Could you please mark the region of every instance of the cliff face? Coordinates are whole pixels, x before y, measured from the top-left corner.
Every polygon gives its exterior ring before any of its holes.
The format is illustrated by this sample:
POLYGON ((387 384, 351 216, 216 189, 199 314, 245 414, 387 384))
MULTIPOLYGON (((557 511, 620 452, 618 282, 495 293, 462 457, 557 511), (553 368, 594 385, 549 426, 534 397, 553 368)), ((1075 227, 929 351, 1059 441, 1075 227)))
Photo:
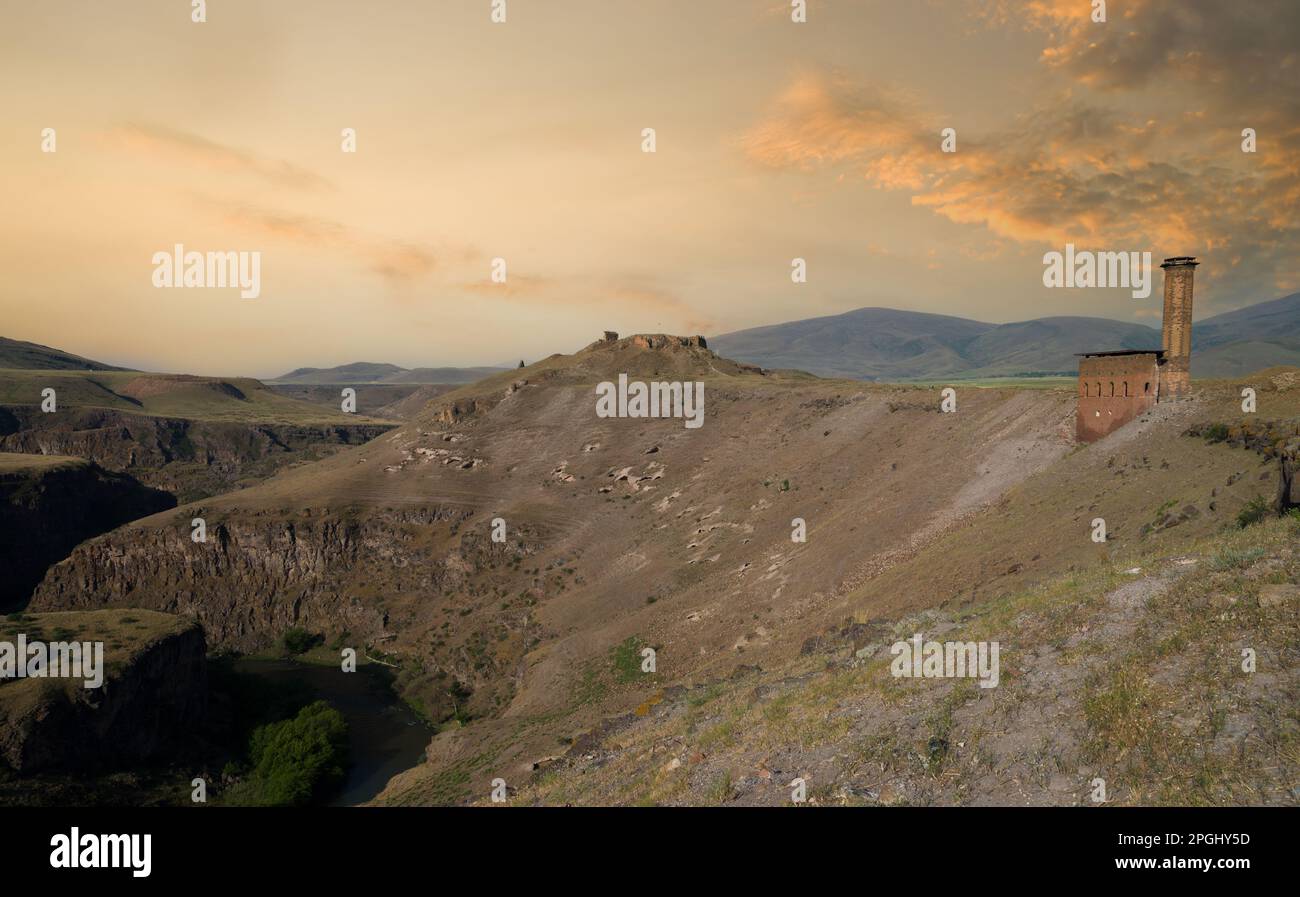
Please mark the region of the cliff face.
POLYGON ((474 693, 476 705, 492 706, 509 695, 519 660, 537 633, 530 608, 537 599, 532 589, 521 594, 515 568, 536 551, 536 537, 522 528, 503 543, 493 543, 485 532, 461 529, 469 513, 459 508, 252 511, 241 509, 224 517, 192 505, 173 515, 160 515, 81 544, 68 559, 51 568, 30 602, 31 611, 142 607, 198 620, 212 645, 246 652, 277 644, 289 628, 302 628, 337 645, 413 657, 398 687, 429 716, 438 720, 455 709, 449 691, 453 680, 474 693), (190 520, 207 513, 207 542, 192 542, 190 520))
POLYGON ((1284 511, 1300 508, 1300 439, 1294 439, 1287 443, 1279 457, 1279 483, 1276 506, 1279 511, 1284 511))
POLYGON ((20 621, 6 621, 4 638, 11 641, 18 631, 50 640, 103 640, 106 674, 102 687, 86 690, 80 680, 50 679, 19 679, 0 681, 0 759, 20 774, 44 770, 87 771, 112 768, 161 756, 183 744, 203 721, 207 706, 206 644, 201 628, 193 622, 144 611, 102 611, 91 613, 25 615, 20 621))
POLYGON ((223 520, 209 519, 206 543, 191 540, 191 516, 203 516, 203 509, 190 507, 169 526, 128 527, 83 544, 67 560, 51 568, 33 597, 31 610, 64 610, 99 607, 143 607, 198 619, 215 645, 244 650, 267 646, 292 626, 324 634, 350 633, 363 644, 388 638, 400 607, 389 599, 390 595, 439 593, 462 583, 475 566, 457 557, 439 557, 426 532, 431 524, 459 520, 463 514, 431 508, 379 516, 302 511, 297 513, 243 513, 223 520))
POLYGON ((1300 507, 1300 420, 1278 420, 1249 421, 1231 425, 1216 423, 1202 423, 1189 428, 1187 435, 1202 437, 1212 442, 1222 442, 1230 446, 1252 450, 1268 460, 1276 460, 1278 465, 1277 489, 1273 504, 1275 509, 1280 513, 1300 507))
POLYGON ((127 472, 147 484, 175 493, 183 503, 236 488, 245 479, 268 476, 284 465, 297 460, 317 457, 311 450, 364 443, 392 428, 380 424, 328 425, 261 424, 208 421, 131 414, 113 410, 86 408, 50 416, 31 406, 0 406, 0 452, 70 455, 87 458, 108 469, 127 472))
POLYGON ((165 492, 144 486, 126 474, 106 471, 94 464, 74 459, 52 463, 46 458, 32 458, 30 464, 21 463, 22 457, 6 457, 7 467, 0 469, 0 571, 0 608, 17 606, 26 600, 49 566, 65 557, 79 543, 131 520, 175 506, 175 498, 165 492))

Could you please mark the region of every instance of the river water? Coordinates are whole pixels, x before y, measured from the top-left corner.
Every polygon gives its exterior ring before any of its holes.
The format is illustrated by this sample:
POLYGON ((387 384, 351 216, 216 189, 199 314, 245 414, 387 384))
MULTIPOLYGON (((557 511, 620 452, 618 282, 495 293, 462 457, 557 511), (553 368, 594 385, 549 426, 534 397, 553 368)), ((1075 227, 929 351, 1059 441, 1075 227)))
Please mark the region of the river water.
POLYGON ((235 670, 256 675, 272 682, 305 687, 339 711, 348 723, 351 764, 341 787, 330 804, 334 806, 356 805, 377 796, 392 776, 421 763, 433 732, 414 712, 397 698, 382 672, 371 666, 361 666, 355 673, 343 673, 338 667, 279 660, 244 659, 235 662, 235 670))

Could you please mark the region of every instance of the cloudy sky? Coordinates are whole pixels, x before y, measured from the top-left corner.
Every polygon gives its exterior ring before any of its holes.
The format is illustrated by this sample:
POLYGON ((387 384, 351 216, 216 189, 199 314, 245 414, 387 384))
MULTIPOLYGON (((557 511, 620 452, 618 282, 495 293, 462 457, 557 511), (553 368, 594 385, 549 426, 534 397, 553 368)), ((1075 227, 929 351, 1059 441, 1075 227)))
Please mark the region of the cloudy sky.
POLYGON ((495 363, 577 349, 606 329, 710 334, 876 305, 1002 321, 1071 313, 1158 323, 1159 271, 1150 300, 1134 300, 1127 290, 1048 290, 1042 286, 1043 252, 1064 247, 1198 256, 1197 317, 1299 291, 1300 5, 1292 0, 1110 0, 1105 23, 1092 22, 1093 0, 808 0, 808 22, 792 24, 788 0, 508 0, 506 24, 491 23, 491 0, 208 0, 206 24, 191 22, 190 0, 45 0, 0 8, 0 183, 7 213, 0 220, 0 334, 148 369, 262 376, 359 360, 428 365, 495 363), (155 290, 151 256, 178 243, 192 250, 259 250, 263 292, 253 300, 226 289, 155 290), (794 257, 807 259, 808 283, 790 282, 794 257), (1243 128, 1257 130, 1258 153, 1241 152, 1243 128), (940 151, 942 129, 956 129, 957 153, 940 151), (341 152, 342 129, 356 129, 357 153, 341 152), (506 284, 489 279, 495 257, 507 260, 506 284), (56 129, 57 152, 41 152, 43 128, 56 129), (642 152, 642 129, 656 129, 656 153, 642 152))

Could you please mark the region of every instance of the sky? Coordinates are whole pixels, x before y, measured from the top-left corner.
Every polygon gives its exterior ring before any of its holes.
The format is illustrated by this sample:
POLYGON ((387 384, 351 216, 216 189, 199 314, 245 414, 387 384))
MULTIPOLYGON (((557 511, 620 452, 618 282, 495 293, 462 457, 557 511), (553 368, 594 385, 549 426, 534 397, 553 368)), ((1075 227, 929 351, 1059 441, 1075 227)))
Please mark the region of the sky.
POLYGON ((1146 300, 1124 289, 1046 289, 1043 254, 1065 248, 1197 256, 1197 318, 1300 291, 1300 5, 1292 0, 1114 0, 1095 23, 1094 0, 808 0, 806 22, 794 22, 787 0, 506 0, 506 22, 492 22, 493 0, 208 0, 205 23, 192 22, 192 0, 47 1, 0 6, 0 263, 0 334, 142 369, 262 377, 361 360, 415 366, 495 364, 577 350, 607 330, 710 335, 874 305, 1002 322, 1056 315, 1092 315, 1159 325, 1160 271, 1146 300), (261 291, 155 288, 153 253, 186 250, 260 252, 261 291), (1242 129, 1255 129, 1257 152, 1242 152, 1242 129), (794 258, 806 260, 807 282, 791 281, 794 258), (942 152, 943 129, 956 131, 956 152, 942 152), (343 152, 343 128, 355 129, 356 152, 343 152), (493 259, 505 260, 505 283, 492 281, 493 259), (644 152, 643 129, 654 128, 655 152, 644 152))

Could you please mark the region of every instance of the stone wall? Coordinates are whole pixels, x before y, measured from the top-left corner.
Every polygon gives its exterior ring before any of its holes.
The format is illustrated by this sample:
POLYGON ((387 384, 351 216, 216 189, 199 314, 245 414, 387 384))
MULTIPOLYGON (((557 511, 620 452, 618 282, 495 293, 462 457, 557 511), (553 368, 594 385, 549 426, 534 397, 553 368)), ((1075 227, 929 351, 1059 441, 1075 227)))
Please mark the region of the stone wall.
POLYGON ((1088 357, 1080 358, 1076 436, 1079 442, 1091 442, 1101 438, 1153 407, 1160 395, 1160 372, 1155 352, 1123 355, 1088 357))

